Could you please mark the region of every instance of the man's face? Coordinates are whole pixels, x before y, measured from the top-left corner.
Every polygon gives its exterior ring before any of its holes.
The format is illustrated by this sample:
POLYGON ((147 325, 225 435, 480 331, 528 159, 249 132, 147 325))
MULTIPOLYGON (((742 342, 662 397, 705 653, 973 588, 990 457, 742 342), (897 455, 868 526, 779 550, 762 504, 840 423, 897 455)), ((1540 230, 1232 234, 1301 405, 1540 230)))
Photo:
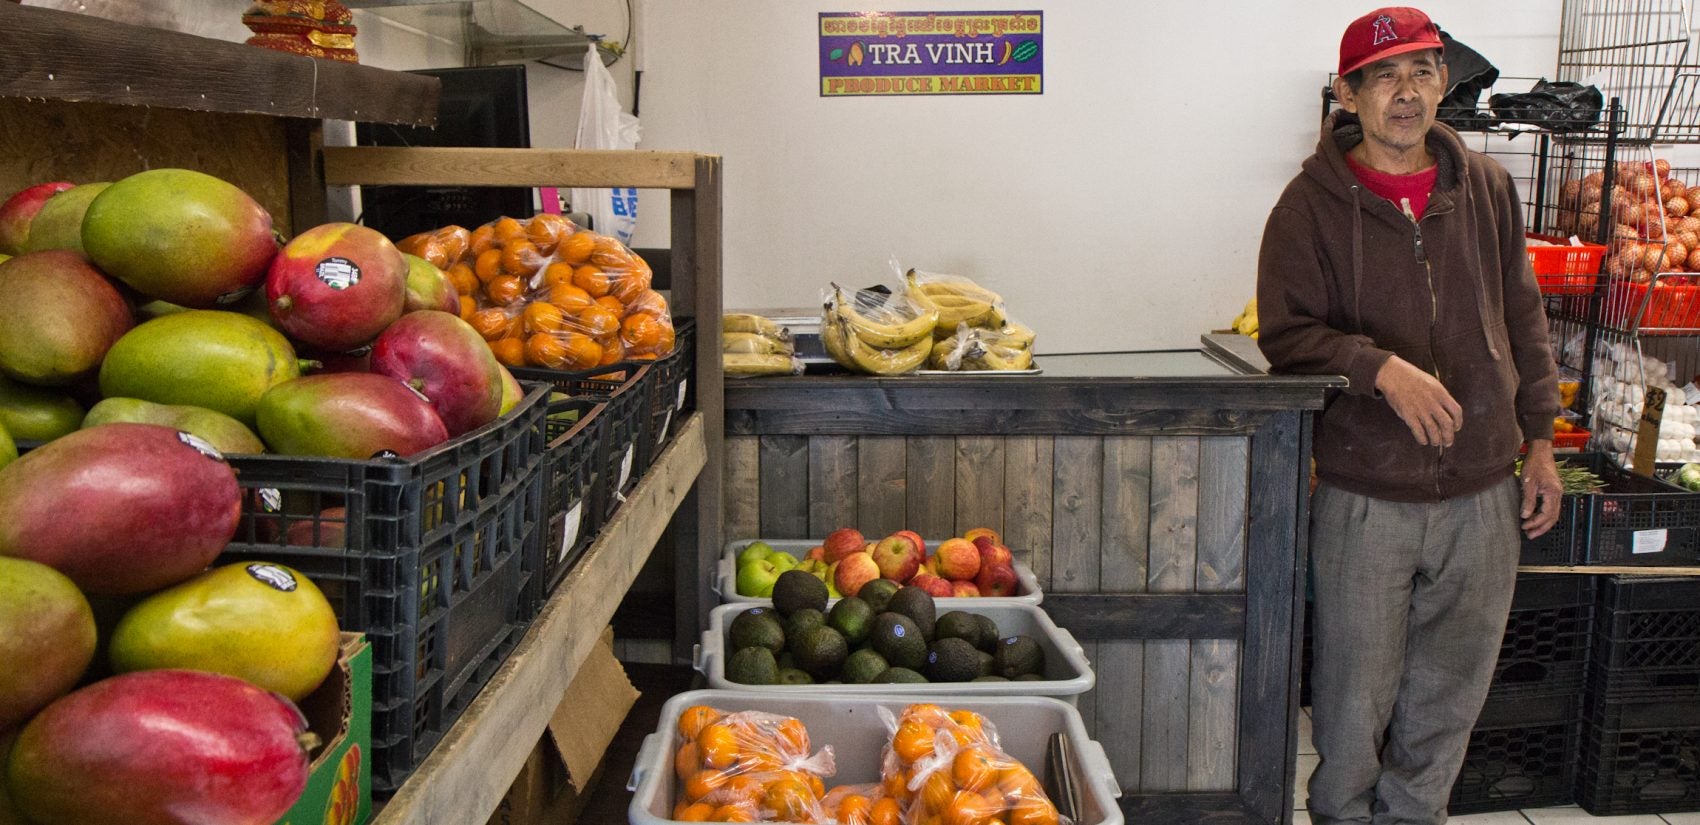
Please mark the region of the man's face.
POLYGON ((1341 78, 1335 81, 1335 92, 1343 108, 1358 115, 1362 123, 1365 140, 1396 152, 1404 152, 1421 146, 1435 120, 1437 108, 1446 88, 1446 71, 1435 49, 1399 54, 1371 63, 1363 68, 1363 82, 1355 92, 1341 78))

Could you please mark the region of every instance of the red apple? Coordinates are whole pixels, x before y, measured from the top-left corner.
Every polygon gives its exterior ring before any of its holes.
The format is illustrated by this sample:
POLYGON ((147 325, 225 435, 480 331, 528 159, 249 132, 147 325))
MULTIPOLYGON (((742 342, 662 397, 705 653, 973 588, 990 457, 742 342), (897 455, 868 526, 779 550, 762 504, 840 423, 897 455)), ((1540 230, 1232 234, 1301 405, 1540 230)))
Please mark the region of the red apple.
POLYGON ((880 570, 873 557, 865 554, 856 553, 845 557, 836 563, 833 575, 834 584, 842 596, 854 596, 868 582, 880 577, 880 570))
POLYGON ((936 556, 926 556, 919 569, 919 572, 923 572, 933 576, 938 576, 937 564, 937 560, 936 556))
POLYGON ((978 543, 978 539, 983 537, 988 538, 994 543, 1001 543, 1001 538, 998 532, 990 528, 982 527, 977 527, 969 530, 963 533, 962 538, 978 543))
POLYGON ((971 580, 978 574, 981 563, 979 550, 973 542, 962 538, 951 538, 941 543, 936 549, 934 554, 938 575, 946 579, 962 581, 971 580))
POLYGON ((947 580, 929 573, 920 572, 910 579, 909 585, 919 588, 937 598, 946 598, 953 596, 953 584, 947 580))
POLYGON ((825 560, 825 548, 822 546, 817 546, 812 548, 804 555, 803 560, 825 560))
POLYGON ((976 577, 975 583, 981 594, 988 597, 1007 597, 1015 595, 1019 582, 1012 565, 994 564, 983 567, 976 577))
POLYGON ((908 582, 920 567, 922 559, 921 551, 902 534, 893 534, 876 543, 870 556, 875 563, 881 577, 901 583, 908 582))
POLYGON ((856 553, 864 552, 866 541, 862 533, 856 529, 846 527, 834 531, 827 536, 823 542, 825 550, 825 557, 828 562, 836 562, 849 555, 856 553))
POLYGON ((489 423, 499 415, 502 398, 502 368, 480 334, 457 316, 437 311, 421 311, 405 314, 383 331, 373 345, 371 371, 401 380, 421 392, 437 411, 453 437, 489 423))
POLYGON ((919 552, 925 557, 926 555, 926 544, 920 535, 910 530, 902 530, 892 534, 906 537, 911 541, 919 552))
POLYGON ((34 185, 12 194, 0 207, 0 254, 11 255, 21 254, 27 241, 30 223, 46 201, 55 194, 73 187, 73 183, 61 181, 34 185))
POLYGON ((976 546, 979 551, 982 566, 997 564, 1013 565, 1013 554, 1008 548, 989 539, 982 538, 975 541, 976 546))
POLYGON ((289 241, 271 262, 265 285, 271 315, 281 329, 293 338, 313 346, 336 351, 351 350, 370 342, 402 315, 407 295, 408 262, 382 233, 352 223, 331 223, 312 228, 289 241))
POLYGON ((952 583, 952 597, 978 597, 981 595, 976 585, 970 581, 956 581, 952 583))

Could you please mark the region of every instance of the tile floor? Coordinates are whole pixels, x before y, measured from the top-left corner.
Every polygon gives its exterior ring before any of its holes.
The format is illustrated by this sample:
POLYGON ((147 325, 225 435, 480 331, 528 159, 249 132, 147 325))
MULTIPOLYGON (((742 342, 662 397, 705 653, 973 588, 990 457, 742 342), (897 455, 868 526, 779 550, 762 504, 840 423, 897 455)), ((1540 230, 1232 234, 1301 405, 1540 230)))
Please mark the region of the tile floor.
MULTIPOLYGON (((1596 817, 1574 805, 1558 807, 1454 816, 1448 822, 1460 825, 1700 825, 1700 813, 1648 814, 1596 817)), ((1294 796, 1295 804, 1294 825, 1310 825, 1306 802, 1308 780, 1319 759, 1311 742, 1310 717, 1308 706, 1300 719, 1297 772, 1294 796)))

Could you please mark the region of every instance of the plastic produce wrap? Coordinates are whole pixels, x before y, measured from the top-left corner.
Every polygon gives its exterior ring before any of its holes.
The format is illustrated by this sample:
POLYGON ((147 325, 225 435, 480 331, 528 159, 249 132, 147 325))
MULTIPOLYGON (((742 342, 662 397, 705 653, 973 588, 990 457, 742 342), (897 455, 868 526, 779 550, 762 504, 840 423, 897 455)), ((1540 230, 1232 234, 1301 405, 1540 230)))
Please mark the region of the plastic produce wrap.
POLYGON ((901 273, 906 293, 916 305, 938 311, 939 317, 933 335, 939 341, 954 340, 949 348, 935 347, 928 361, 932 369, 969 370, 1023 370, 1031 367, 1031 351, 1036 337, 1032 329, 1011 319, 1001 296, 965 277, 910 269, 901 273), (953 351, 958 357, 953 360, 949 357, 953 351))
POLYGON ((825 793, 823 778, 836 772, 830 745, 811 754, 808 733, 800 719, 758 711, 743 711, 727 714, 703 704, 684 709, 678 721, 678 737, 674 764, 680 788, 672 819, 691 821, 741 821, 830 822, 821 800, 825 793))
POLYGON ((997 329, 979 328, 961 324, 953 334, 935 343, 927 363, 930 369, 955 371, 1014 370, 1032 369, 1032 351, 1033 335, 1028 328, 1016 324, 997 329))
POLYGON ((911 704, 895 719, 881 707, 882 718, 891 737, 882 753, 882 787, 885 795, 898 801, 904 811, 904 821, 982 822, 996 817, 998 821, 1028 825, 1056 825, 1067 822, 1047 796, 1038 778, 1025 766, 1002 750, 994 725, 978 714, 967 710, 948 711, 936 704, 911 704))
POLYGON ((763 316, 750 314, 734 313, 722 316, 721 348, 724 374, 730 377, 740 377, 770 375, 801 375, 805 364, 796 356, 793 338, 788 329, 763 316))
POLYGON ((904 294, 881 289, 847 290, 835 284, 825 298, 820 334, 823 346, 835 362, 852 371, 877 375, 897 375, 911 372, 922 366, 930 355, 938 316, 936 311, 919 305, 904 294))
POLYGON ((459 295, 460 316, 481 333, 500 362, 508 366, 577 371, 635 361, 653 360, 671 353, 676 338, 666 299, 651 288, 652 272, 648 264, 613 237, 584 230, 559 215, 542 214, 523 221, 504 217, 470 231, 456 225, 411 236, 396 244, 402 251, 419 256, 443 269, 459 295))
POLYGON ((871 825, 875 823, 898 822, 901 817, 901 809, 896 801, 885 797, 880 783, 836 786, 829 789, 822 800, 823 811, 838 825, 871 825))

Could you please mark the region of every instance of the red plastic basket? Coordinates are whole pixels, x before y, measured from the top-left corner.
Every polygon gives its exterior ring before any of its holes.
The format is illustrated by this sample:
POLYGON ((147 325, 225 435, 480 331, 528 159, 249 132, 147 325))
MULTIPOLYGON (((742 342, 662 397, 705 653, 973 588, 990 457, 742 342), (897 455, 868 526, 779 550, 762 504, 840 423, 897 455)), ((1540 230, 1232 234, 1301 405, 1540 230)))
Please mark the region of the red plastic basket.
POLYGON ((1593 293, 1598 283, 1600 266, 1606 247, 1598 244, 1569 245, 1566 238, 1526 232, 1527 239, 1546 241, 1554 246, 1527 246, 1529 262, 1542 293, 1558 295, 1584 295, 1593 293))
POLYGON ((1700 333, 1700 286, 1658 283, 1644 313, 1637 323, 1635 316, 1647 294, 1648 284, 1615 279, 1611 283, 1606 309, 1607 325, 1627 330, 1633 327, 1642 333, 1671 335, 1700 333))

